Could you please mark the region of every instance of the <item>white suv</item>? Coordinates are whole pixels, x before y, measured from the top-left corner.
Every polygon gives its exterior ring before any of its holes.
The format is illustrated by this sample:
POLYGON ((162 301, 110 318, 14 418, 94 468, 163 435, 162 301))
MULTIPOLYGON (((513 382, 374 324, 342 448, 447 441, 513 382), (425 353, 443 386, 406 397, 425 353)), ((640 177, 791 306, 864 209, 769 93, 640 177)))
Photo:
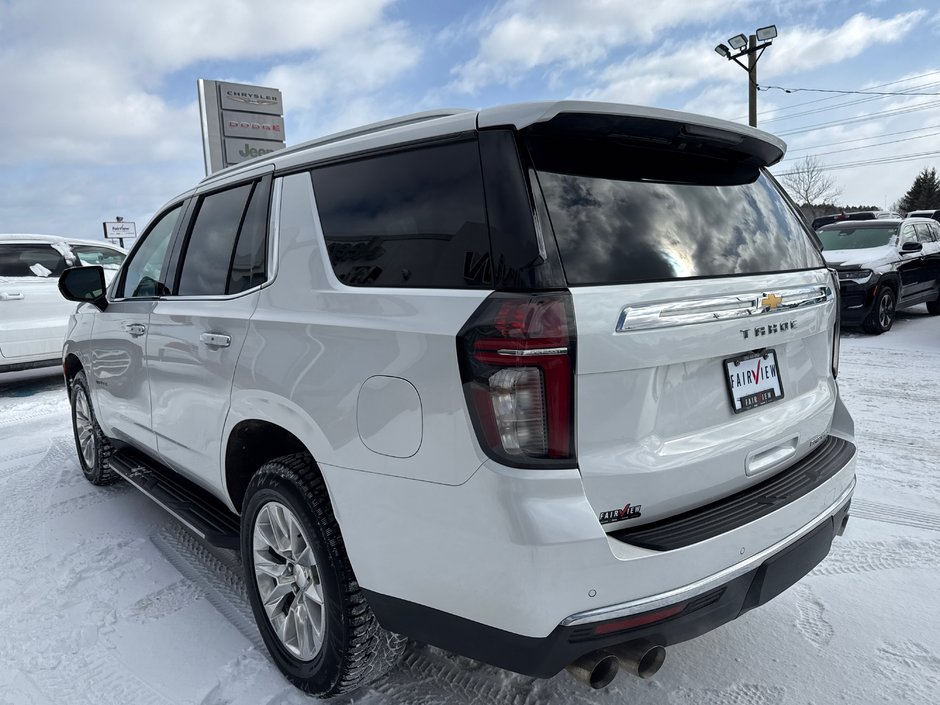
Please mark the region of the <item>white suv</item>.
POLYGON ((347 691, 387 671, 409 637, 531 676, 549 677, 566 667, 595 688, 608 683, 620 665, 647 677, 662 663, 663 648, 713 629, 777 595, 817 565, 844 527, 855 482, 853 424, 836 387, 838 287, 798 212, 764 168, 783 157, 784 143, 755 129, 700 116, 624 105, 558 102, 415 115, 346 132, 272 154, 210 177, 157 213, 108 291, 94 269, 69 270, 59 282, 64 293, 80 302, 63 351, 78 450, 87 479, 98 484, 123 476, 212 543, 240 548, 257 623, 276 664, 300 688, 323 697, 347 691))

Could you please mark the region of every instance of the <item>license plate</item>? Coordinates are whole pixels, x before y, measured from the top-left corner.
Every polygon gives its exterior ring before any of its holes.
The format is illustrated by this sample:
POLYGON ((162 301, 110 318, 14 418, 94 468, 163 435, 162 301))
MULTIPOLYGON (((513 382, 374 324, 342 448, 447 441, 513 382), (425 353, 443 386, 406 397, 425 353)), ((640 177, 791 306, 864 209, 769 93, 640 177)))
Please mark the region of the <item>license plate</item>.
POLYGON ((740 413, 781 399, 784 395, 775 351, 770 349, 724 360, 725 373, 734 413, 740 413))

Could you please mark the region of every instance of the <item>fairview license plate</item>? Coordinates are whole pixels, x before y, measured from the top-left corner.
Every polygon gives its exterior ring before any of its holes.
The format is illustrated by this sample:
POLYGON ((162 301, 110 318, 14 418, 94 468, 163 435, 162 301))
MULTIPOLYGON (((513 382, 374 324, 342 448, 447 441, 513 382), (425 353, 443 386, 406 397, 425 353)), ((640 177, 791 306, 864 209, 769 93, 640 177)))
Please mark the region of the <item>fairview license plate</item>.
POLYGON ((784 398, 783 388, 779 373, 775 350, 768 349, 757 353, 753 353, 725 360, 724 364, 728 386, 731 398, 733 411, 738 413, 784 398))

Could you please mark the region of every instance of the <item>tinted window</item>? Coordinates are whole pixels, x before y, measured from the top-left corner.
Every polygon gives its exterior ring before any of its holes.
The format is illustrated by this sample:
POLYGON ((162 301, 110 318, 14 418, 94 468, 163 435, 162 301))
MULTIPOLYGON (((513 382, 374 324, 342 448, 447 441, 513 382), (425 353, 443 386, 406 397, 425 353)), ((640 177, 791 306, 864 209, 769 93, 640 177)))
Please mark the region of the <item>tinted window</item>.
POLYGON ((824 250, 859 249, 889 245, 897 235, 898 230, 897 226, 883 226, 881 227, 840 227, 826 228, 819 230, 817 234, 823 244, 824 250))
POLYGON ((795 270, 824 266, 798 216, 793 212, 772 182, 754 168, 740 169, 730 162, 687 160, 675 150, 650 157, 649 153, 634 154, 610 140, 586 145, 566 144, 563 151, 552 150, 550 145, 537 145, 533 155, 569 284, 576 285, 624 283, 795 270))
POLYGON ((0 276, 13 277, 56 277, 69 266, 61 252, 50 245, 40 244, 35 245, 27 244, 1 244, 0 249, 0 276))
POLYGON ((408 287, 460 287, 485 286, 474 267, 490 253, 478 149, 475 140, 398 152, 315 169, 312 174, 317 206, 333 270, 340 281, 348 285, 408 287))
POLYGON ((123 286, 121 290, 121 297, 151 297, 169 294, 169 288, 166 281, 165 263, 167 247, 174 232, 182 208, 178 206, 162 216, 144 235, 143 239, 137 250, 132 254, 125 270, 123 286))
POLYGON ((229 270, 236 239, 253 185, 247 184, 204 197, 201 202, 192 227, 183 258, 178 294, 184 296, 222 295, 226 293, 229 270))
POLYGON ((83 265, 98 265, 116 268, 124 261, 126 255, 120 251, 105 247, 101 247, 90 245, 72 245, 71 249, 76 254, 83 265))
POLYGON ((233 294, 245 291, 264 282, 265 278, 266 246, 269 182, 262 182, 254 187, 249 205, 238 238, 229 276, 226 293, 233 294))

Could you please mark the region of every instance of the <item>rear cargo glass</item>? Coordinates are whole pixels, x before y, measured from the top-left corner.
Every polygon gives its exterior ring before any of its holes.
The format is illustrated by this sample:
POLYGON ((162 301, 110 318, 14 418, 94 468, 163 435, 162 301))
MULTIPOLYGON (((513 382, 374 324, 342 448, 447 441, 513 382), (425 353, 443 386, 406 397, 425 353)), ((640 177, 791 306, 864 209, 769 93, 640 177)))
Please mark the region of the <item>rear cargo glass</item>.
POLYGON ((549 144, 529 144, 556 238, 569 285, 617 284, 801 270, 825 266, 809 234, 772 181, 754 167, 648 149, 630 149, 592 141, 575 150, 570 143, 555 151, 549 144))

